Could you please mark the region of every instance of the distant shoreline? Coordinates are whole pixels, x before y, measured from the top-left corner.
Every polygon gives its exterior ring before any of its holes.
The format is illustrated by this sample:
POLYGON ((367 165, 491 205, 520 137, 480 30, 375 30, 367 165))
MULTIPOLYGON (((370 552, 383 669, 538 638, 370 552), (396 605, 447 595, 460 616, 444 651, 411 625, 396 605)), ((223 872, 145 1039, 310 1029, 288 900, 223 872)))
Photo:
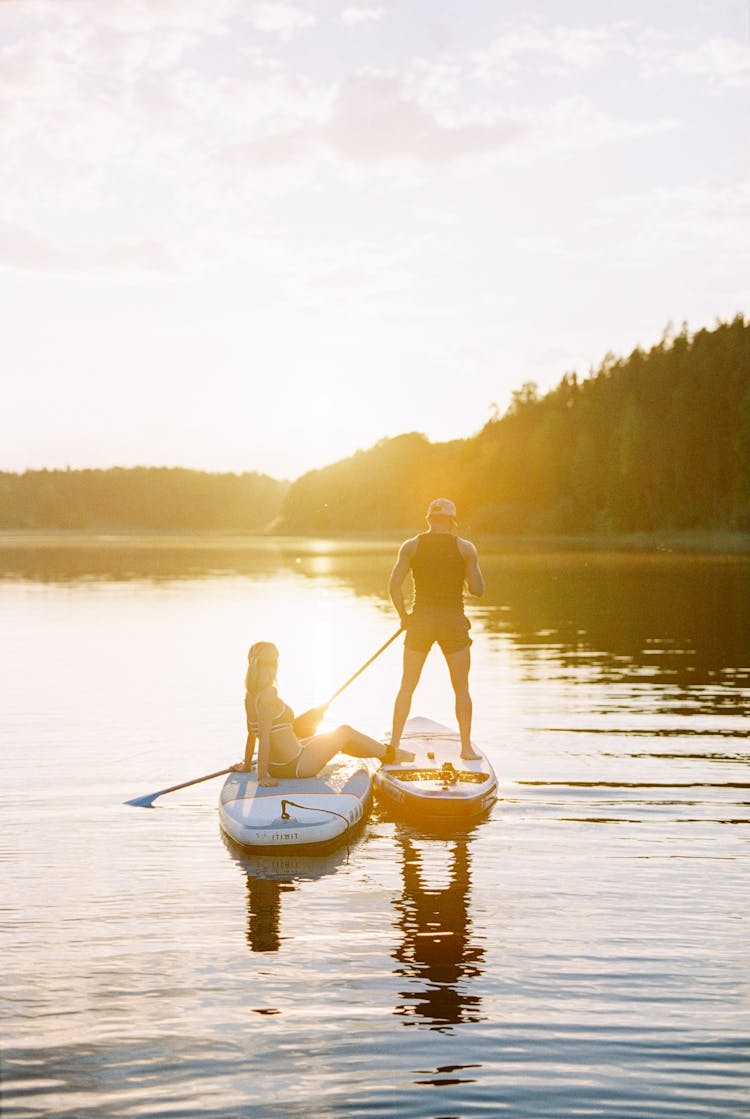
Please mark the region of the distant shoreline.
MULTIPOLYGON (((325 532, 300 534, 244 533, 213 531, 180 531, 136 530, 128 531, 41 529, 28 530, 0 529, 0 547, 8 550, 89 547, 105 550, 124 547, 141 548, 167 547, 185 550, 199 546, 218 550, 266 547, 271 548, 296 545, 302 548, 317 548, 323 543, 359 550, 390 550, 406 537, 420 531, 420 525, 400 530, 368 534, 360 533, 325 532)), ((506 536, 494 534, 473 533, 467 528, 466 533, 482 550, 523 552, 586 551, 631 551, 691 554, 734 555, 750 554, 750 533, 720 531, 668 532, 603 534, 506 536)))

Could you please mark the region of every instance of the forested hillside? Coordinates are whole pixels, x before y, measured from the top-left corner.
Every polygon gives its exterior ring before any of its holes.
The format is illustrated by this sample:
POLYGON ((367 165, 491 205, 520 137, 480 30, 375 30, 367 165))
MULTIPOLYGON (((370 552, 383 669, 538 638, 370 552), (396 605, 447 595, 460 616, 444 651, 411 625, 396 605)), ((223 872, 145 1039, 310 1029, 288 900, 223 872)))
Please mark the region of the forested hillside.
POLYGON ((424 508, 434 495, 450 496, 457 504, 462 525, 477 531, 500 533, 601 533, 668 530, 750 530, 750 324, 740 317, 690 337, 686 329, 645 352, 639 349, 623 360, 611 356, 585 380, 567 373, 555 389, 541 397, 533 384, 522 385, 505 415, 492 419, 474 438, 434 445, 418 434, 403 435, 297 480, 286 494, 282 524, 286 531, 352 531, 420 527, 424 508))
POLYGON ((278 513, 288 484, 257 474, 212 474, 177 468, 138 468, 129 469, 28 471, 22 474, 0 473, 0 529, 81 529, 123 531, 184 530, 262 532, 278 513))
POLYGON ((531 382, 518 389, 506 414, 494 418, 474 437, 435 445, 419 432, 401 435, 332 465, 305 474, 291 485, 259 474, 212 474, 183 469, 42 470, 0 475, 0 528, 199 531, 317 533, 419 530, 427 503, 435 496, 447 496, 457 502, 462 529, 496 534, 551 533, 574 534, 702 530, 750 531, 750 324, 740 316, 711 330, 667 336, 647 353, 637 348, 628 358, 609 357, 585 379, 568 372, 556 388, 542 396, 531 382))

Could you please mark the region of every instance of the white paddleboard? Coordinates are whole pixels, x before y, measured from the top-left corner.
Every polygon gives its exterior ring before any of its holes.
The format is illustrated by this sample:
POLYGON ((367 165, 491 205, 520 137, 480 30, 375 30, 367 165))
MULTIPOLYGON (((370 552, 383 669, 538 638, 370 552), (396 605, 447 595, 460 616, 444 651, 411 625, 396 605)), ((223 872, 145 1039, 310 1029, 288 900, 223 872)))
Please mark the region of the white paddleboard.
POLYGON ((497 779, 490 762, 474 743, 474 750, 481 755, 477 761, 462 760, 460 735, 449 728, 426 718, 416 717, 408 720, 401 741, 401 748, 414 754, 414 760, 397 764, 384 764, 374 775, 375 792, 383 804, 406 818, 426 823, 465 822, 479 817, 486 813, 497 798, 497 779))
POLYGON ((219 813, 221 827, 229 838, 243 847, 268 850, 321 848, 341 840, 366 818, 372 803, 372 767, 369 761, 341 756, 335 759, 315 777, 303 779, 280 779, 275 787, 263 787, 258 784, 256 768, 251 773, 233 772, 226 778, 220 794, 219 813))

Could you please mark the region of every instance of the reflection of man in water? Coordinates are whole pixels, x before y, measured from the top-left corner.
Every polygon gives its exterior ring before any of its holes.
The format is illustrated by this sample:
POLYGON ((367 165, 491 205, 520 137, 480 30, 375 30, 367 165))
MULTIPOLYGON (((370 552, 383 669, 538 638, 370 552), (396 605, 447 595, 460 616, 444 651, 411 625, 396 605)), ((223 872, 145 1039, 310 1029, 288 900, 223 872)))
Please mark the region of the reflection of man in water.
MULTIPOLYGON (((393 955, 402 965, 395 973, 416 980, 415 989, 400 992, 405 1002, 396 1008, 395 1013, 406 1018, 420 1017, 433 1029, 450 1028, 450 1024, 480 1021, 480 996, 468 994, 464 988, 465 981, 481 974, 485 950, 470 943, 471 923, 469 910, 470 867, 468 839, 454 839, 447 886, 433 886, 427 881, 420 852, 408 836, 398 835, 397 840, 402 849, 403 895, 395 906, 401 913, 397 924, 403 933, 403 942, 393 955)), ((441 877, 445 868, 439 867, 441 877)))

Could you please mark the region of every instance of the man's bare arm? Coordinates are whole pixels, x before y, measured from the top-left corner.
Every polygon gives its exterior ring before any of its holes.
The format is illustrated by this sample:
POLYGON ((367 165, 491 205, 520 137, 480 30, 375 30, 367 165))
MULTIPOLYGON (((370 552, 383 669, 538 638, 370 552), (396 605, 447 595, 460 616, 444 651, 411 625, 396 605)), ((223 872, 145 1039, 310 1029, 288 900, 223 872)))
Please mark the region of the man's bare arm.
POLYGON ((389 594, 403 625, 405 625, 408 617, 408 612, 405 604, 402 587, 410 569, 410 560, 416 547, 414 539, 405 542, 400 548, 397 560, 391 572, 389 583, 389 594))
POLYGON ((464 558, 466 565, 465 583, 469 592, 473 597, 481 597, 485 589, 484 579, 479 564, 477 550, 471 542, 462 539, 459 544, 460 551, 464 558))

